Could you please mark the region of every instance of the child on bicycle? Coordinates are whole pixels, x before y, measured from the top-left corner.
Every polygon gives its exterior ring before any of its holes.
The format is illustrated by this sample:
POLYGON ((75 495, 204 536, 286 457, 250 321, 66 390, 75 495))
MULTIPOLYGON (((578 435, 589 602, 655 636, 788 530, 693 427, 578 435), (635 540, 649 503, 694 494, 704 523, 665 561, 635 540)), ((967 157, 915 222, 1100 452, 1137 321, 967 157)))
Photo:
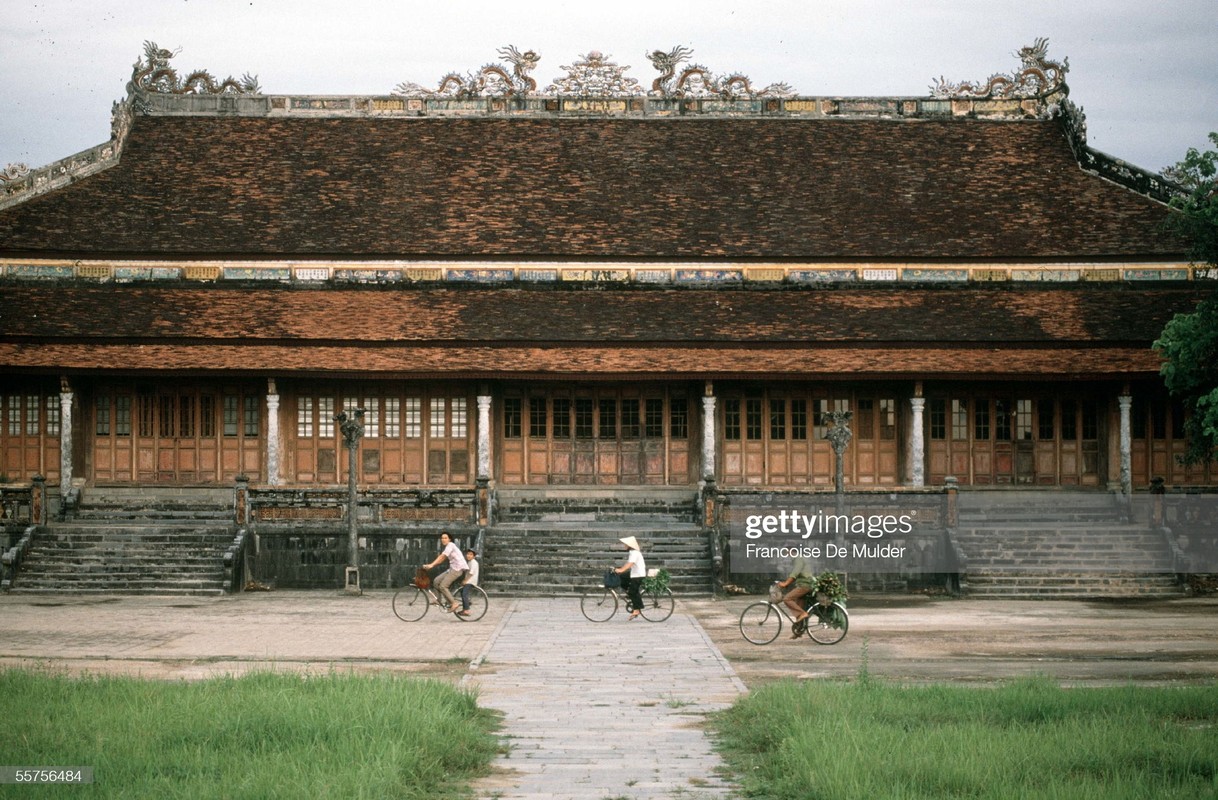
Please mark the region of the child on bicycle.
POLYGON ((479 585, 480 569, 480 565, 478 561, 476 552, 471 548, 466 550, 465 557, 468 569, 461 587, 462 607, 460 614, 464 615, 468 615, 470 607, 470 592, 468 587, 479 585))

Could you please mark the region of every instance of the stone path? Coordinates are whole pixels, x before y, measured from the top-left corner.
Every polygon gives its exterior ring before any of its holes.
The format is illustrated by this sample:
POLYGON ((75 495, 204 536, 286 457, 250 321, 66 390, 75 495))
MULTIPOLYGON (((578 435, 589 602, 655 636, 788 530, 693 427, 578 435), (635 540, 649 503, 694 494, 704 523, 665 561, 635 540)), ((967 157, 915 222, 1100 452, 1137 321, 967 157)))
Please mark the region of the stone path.
POLYGON ((583 618, 576 598, 514 600, 465 681, 479 691, 479 704, 503 712, 508 748, 498 760, 496 774, 476 786, 482 797, 509 800, 576 798, 599 800, 626 798, 722 798, 732 791, 719 775, 720 762, 703 727, 706 713, 730 706, 746 689, 695 618, 679 610, 666 622, 627 621, 623 611, 606 623, 592 623, 583 618))

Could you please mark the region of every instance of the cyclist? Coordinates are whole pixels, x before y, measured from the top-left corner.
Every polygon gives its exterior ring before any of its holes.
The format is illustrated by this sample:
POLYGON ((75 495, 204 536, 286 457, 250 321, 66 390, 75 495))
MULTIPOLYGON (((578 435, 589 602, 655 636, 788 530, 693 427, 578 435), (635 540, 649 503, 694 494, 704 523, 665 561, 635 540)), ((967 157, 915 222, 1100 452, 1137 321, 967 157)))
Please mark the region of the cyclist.
POLYGON ((462 577, 469 569, 468 563, 458 547, 452 540, 447 531, 441 533, 440 540, 442 551, 434 560, 424 567, 429 570, 437 566, 447 558, 449 568, 435 581, 435 586, 439 591, 444 600, 448 603, 450 612, 457 613, 459 606, 449 588, 453 582, 462 577))
POLYGON ((642 582, 647 574, 644 560, 637 540, 633 535, 619 540, 626 548, 629 553, 627 560, 622 566, 615 568, 616 572, 622 575, 623 587, 627 594, 630 602, 631 612, 627 620, 632 620, 640 616, 643 605, 641 594, 642 582))
POLYGON ((787 578, 776 583, 783 590, 793 587, 783 595, 783 602, 795 615, 792 627, 793 633, 792 638, 798 638, 803 632, 809 613, 805 608, 804 598, 814 588, 815 580, 805 559, 799 556, 794 562, 787 578))
POLYGON ((468 615, 470 606, 470 592, 468 587, 479 585, 480 569, 480 565, 478 561, 476 552, 471 548, 466 550, 465 557, 468 568, 461 588, 462 606, 461 615, 468 615))

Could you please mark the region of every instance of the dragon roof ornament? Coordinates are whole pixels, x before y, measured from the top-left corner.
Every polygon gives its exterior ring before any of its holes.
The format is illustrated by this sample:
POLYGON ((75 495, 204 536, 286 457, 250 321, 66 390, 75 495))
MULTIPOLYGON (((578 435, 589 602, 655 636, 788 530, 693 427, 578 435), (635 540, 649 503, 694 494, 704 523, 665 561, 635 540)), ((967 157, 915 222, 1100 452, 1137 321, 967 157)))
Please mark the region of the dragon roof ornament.
POLYGON ((932 83, 931 96, 938 98, 982 98, 989 99, 1012 98, 1045 98, 1059 91, 1064 96, 1069 92, 1064 78, 1069 69, 1068 59, 1064 58, 1061 62, 1052 61, 1047 58, 1048 38, 1041 37, 1036 39, 1033 45, 1021 48, 1016 54, 1021 60, 1022 69, 1009 75, 994 73, 983 84, 966 81, 957 83, 947 81, 941 77, 932 83))
POLYGON ((536 82, 529 74, 540 60, 540 55, 533 50, 519 51, 514 45, 508 45, 496 51, 508 61, 507 66, 499 64, 488 64, 465 76, 455 72, 449 72, 441 78, 437 89, 432 90, 412 82, 401 82, 395 88, 391 94, 411 97, 466 98, 485 96, 525 96, 536 90, 536 82))
POLYGON ((757 97, 794 97, 795 91, 786 83, 776 83, 759 90, 753 89, 749 77, 741 73, 730 73, 724 76, 715 76, 705 67, 699 64, 691 64, 677 73, 677 67, 686 61, 693 53, 692 49, 678 46, 666 53, 659 49, 648 54, 648 58, 661 75, 653 81, 651 95, 658 97, 723 97, 729 99, 749 99, 757 97))
POLYGON ((650 92, 645 91, 638 81, 624 74, 631 67, 618 65, 599 51, 591 51, 570 65, 564 65, 565 75, 555 79, 539 93, 536 82, 528 75, 540 62, 540 56, 532 49, 522 52, 510 44, 497 52, 506 59, 507 64, 489 64, 467 75, 451 72, 443 76, 434 90, 412 82, 404 82, 395 87, 393 94, 410 97, 435 98, 472 98, 488 96, 508 96, 525 97, 533 94, 587 97, 637 97, 646 95, 659 98, 712 97, 743 99, 762 97, 790 97, 796 94, 787 83, 774 83, 762 89, 755 89, 746 75, 737 72, 717 77, 701 64, 691 64, 677 71, 692 55, 692 49, 679 46, 668 51, 656 50, 646 56, 661 74, 652 83, 650 92))
POLYGON ((146 92, 177 94, 258 94, 261 90, 256 77, 246 73, 239 81, 230 76, 219 82, 206 70, 195 70, 182 79, 173 67, 169 65, 169 60, 177 56, 179 50, 172 51, 161 48, 154 42, 144 41, 144 56, 134 64, 130 87, 146 92))
POLYGON ((9 164, 0 170, 0 186, 18 181, 24 179, 31 171, 29 166, 23 163, 19 162, 9 164))

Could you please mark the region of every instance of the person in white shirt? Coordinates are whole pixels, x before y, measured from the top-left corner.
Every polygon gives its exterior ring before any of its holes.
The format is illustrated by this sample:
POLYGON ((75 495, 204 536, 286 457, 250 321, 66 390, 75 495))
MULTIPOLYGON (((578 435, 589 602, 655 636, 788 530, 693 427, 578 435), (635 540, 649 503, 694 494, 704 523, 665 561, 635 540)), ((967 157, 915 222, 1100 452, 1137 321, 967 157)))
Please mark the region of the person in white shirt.
POLYGON ((628 552, 627 560, 622 566, 615 568, 616 572, 622 576, 623 588, 627 593, 632 609, 628 619, 632 620, 640 616, 643 603, 641 595, 642 580, 647 576, 646 568, 639 544, 634 536, 630 536, 619 540, 626 548, 628 552))
POLYGON ((443 598, 449 605, 449 611, 455 613, 458 609, 458 605, 449 588, 451 584, 463 575, 468 569, 468 565, 460 549, 452 540, 448 532, 443 532, 440 537, 442 552, 433 561, 426 565, 424 569, 432 569, 446 559, 448 560, 448 569, 436 580, 435 585, 443 598))
POLYGON ((470 593, 467 587, 479 585, 480 569, 480 565, 478 561, 476 552, 472 549, 468 549, 465 553, 465 557, 468 568, 461 588, 462 604, 462 609, 461 614, 466 615, 469 613, 470 603, 469 597, 470 593))

